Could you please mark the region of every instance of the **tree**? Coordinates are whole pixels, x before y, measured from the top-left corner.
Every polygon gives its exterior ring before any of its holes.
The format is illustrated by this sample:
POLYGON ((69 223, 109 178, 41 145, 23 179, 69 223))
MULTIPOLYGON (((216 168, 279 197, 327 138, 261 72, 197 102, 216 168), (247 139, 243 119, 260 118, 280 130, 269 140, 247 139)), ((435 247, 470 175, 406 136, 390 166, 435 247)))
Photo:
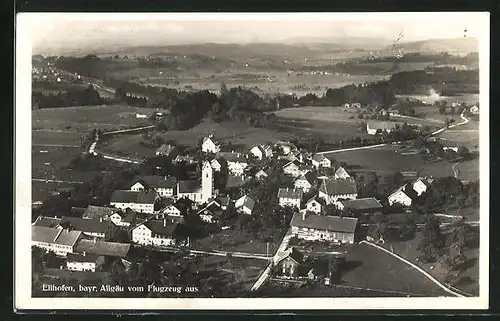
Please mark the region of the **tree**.
POLYGON ((419 260, 426 262, 434 262, 438 258, 443 245, 443 238, 441 232, 439 219, 432 214, 428 214, 425 218, 425 222, 424 226, 422 230, 422 239, 418 246, 419 256, 418 255, 419 260))
POLYGON ((459 226, 454 228, 452 233, 451 236, 451 241, 450 250, 458 256, 464 255, 463 254, 463 252, 467 244, 467 227, 464 223, 459 226))

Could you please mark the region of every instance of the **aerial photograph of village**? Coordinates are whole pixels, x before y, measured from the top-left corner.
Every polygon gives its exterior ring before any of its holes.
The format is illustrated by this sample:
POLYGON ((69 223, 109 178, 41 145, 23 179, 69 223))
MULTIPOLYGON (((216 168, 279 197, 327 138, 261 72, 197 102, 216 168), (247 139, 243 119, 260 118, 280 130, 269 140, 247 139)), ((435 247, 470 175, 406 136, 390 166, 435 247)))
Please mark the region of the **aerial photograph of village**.
POLYGON ((33 41, 31 77, 32 169, 31 263, 32 297, 119 298, 458 297, 479 297, 479 55, 479 46, 473 26, 451 19, 338 21, 322 19, 304 21, 262 20, 170 20, 166 21, 72 20, 41 22, 33 41))

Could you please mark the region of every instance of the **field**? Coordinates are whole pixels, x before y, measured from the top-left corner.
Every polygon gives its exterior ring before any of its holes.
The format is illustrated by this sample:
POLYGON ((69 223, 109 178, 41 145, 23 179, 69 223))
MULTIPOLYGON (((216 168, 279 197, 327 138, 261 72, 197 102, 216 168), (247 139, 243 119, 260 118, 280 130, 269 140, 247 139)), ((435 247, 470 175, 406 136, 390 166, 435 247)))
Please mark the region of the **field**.
POLYGON ((363 168, 369 168, 377 171, 391 173, 405 171, 419 171, 422 176, 433 176, 437 177, 444 176, 453 176, 452 164, 444 161, 433 163, 426 163, 419 154, 402 155, 395 146, 383 146, 375 148, 341 152, 325 155, 339 162, 344 162, 352 166, 359 166, 363 168))
POLYGON ((342 278, 346 285, 372 289, 403 292, 416 296, 450 296, 447 293, 419 272, 410 266, 387 253, 365 244, 359 244, 352 247, 346 262, 347 269, 342 278))
POLYGON ((433 103, 437 100, 443 100, 449 103, 457 102, 460 103, 473 104, 478 103, 479 99, 479 94, 458 94, 460 95, 452 96, 429 95, 396 95, 397 98, 401 98, 406 99, 404 98, 416 99, 426 103, 433 103))
POLYGON ((459 163, 456 168, 458 171, 458 176, 461 180, 470 181, 476 181, 480 179, 480 171, 479 158, 459 163))
MULTIPOLYGON (((468 241, 470 246, 464 250, 464 254, 467 258, 467 261, 465 265, 465 270, 461 273, 462 282, 455 286, 459 289, 475 295, 479 295, 479 250, 478 246, 479 230, 474 231, 469 233, 468 241)), ((386 244, 386 248, 390 248, 391 246, 395 253, 398 254, 412 262, 416 263, 417 251, 417 247, 421 237, 418 234, 415 239, 403 242, 391 242, 386 244)), ((442 282, 444 279, 445 272, 441 267, 439 263, 427 264, 419 263, 419 265, 436 278, 442 282)))

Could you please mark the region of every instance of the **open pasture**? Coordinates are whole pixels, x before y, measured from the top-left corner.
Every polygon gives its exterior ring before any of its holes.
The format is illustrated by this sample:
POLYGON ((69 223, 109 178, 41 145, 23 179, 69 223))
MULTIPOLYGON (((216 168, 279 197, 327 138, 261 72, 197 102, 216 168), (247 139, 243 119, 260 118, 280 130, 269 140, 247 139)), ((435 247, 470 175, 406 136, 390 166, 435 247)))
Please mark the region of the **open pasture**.
POLYGON ((82 106, 59 108, 42 109, 32 111, 32 129, 67 130, 85 132, 95 129, 109 130, 134 126, 144 126, 151 125, 148 119, 136 119, 136 113, 139 113, 148 115, 152 113, 154 109, 131 107, 123 105, 105 105, 101 106, 82 106))
POLYGON ((396 98, 400 98, 407 99, 405 98, 415 99, 419 100, 425 103, 433 104, 435 101, 440 100, 446 101, 450 104, 454 102, 462 103, 466 103, 467 105, 474 104, 479 102, 479 94, 474 94, 464 93, 459 95, 451 96, 429 95, 396 95, 396 98))

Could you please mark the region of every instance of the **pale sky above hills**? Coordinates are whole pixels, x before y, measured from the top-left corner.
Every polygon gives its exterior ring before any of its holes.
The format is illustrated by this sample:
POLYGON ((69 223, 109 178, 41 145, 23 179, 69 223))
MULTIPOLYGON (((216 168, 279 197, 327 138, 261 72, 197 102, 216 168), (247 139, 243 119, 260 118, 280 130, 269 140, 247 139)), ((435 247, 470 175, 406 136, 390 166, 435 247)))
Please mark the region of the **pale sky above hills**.
POLYGON ((217 43, 290 42, 297 38, 318 38, 331 39, 360 37, 377 39, 391 42, 399 36, 402 30, 403 37, 400 41, 405 42, 429 39, 460 38, 466 36, 480 38, 485 18, 484 13, 420 13, 381 15, 374 13, 352 15, 344 14, 316 14, 310 13, 306 15, 274 14, 251 14, 239 15, 227 14, 157 14, 153 15, 137 14, 133 16, 121 14, 32 14, 25 14, 19 17, 18 23, 25 19, 29 24, 34 53, 48 51, 78 49, 93 49, 111 47, 160 45, 213 42, 217 43))

